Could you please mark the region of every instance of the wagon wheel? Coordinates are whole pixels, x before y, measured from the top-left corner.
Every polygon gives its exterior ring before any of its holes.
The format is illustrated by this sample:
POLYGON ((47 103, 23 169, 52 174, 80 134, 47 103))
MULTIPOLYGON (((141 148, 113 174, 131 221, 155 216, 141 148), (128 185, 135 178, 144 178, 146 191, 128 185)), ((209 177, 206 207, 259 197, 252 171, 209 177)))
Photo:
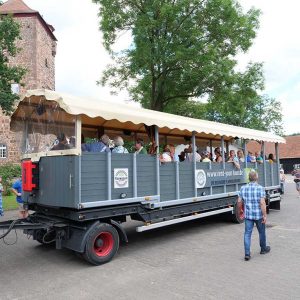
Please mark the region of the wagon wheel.
POLYGON ((240 224, 244 222, 245 217, 244 212, 244 208, 242 205, 240 208, 237 202, 234 207, 234 210, 232 216, 232 220, 235 224, 236 223, 240 224))
POLYGON ((103 223, 95 226, 89 233, 87 237, 85 246, 85 250, 83 254, 83 258, 92 264, 96 265, 100 265, 109 262, 117 252, 119 247, 119 236, 117 230, 110 224, 103 223))

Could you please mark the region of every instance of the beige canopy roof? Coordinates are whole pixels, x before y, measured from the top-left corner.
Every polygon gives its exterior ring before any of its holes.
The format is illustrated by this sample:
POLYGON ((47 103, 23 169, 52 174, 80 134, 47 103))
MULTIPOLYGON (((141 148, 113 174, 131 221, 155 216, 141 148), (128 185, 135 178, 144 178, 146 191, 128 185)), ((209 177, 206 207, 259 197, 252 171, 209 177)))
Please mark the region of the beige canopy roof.
POLYGON ((83 126, 93 126, 97 127, 101 126, 112 129, 119 129, 145 132, 144 125, 158 125, 160 133, 164 134, 179 135, 191 135, 194 130, 196 132, 196 136, 206 138, 219 138, 224 135, 226 141, 236 137, 240 138, 271 142, 285 143, 285 139, 272 133, 249 129, 225 124, 164 113, 124 104, 99 100, 94 100, 83 97, 77 97, 42 89, 39 90, 29 90, 23 97, 12 117, 12 120, 21 118, 22 111, 20 107, 29 106, 42 103, 46 104, 56 102, 62 110, 66 112, 66 119, 69 119, 70 115, 78 115, 82 116, 82 122, 83 126))

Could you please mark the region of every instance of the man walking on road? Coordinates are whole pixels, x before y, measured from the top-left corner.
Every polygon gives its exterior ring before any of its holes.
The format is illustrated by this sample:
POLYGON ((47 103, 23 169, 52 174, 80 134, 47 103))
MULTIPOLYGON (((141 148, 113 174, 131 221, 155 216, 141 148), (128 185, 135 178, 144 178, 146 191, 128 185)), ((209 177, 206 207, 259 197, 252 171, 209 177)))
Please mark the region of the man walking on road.
POLYGON ((254 225, 255 223, 259 233, 260 247, 261 249, 260 254, 265 254, 270 252, 271 247, 266 245, 266 236, 265 227, 267 215, 266 214, 265 191, 263 187, 257 183, 258 175, 256 171, 252 170, 249 174, 249 184, 242 186, 239 193, 238 202, 238 206, 240 210, 242 205, 244 205, 245 221, 244 245, 245 251, 245 259, 246 261, 250 260, 251 256, 250 257, 251 236, 254 225))

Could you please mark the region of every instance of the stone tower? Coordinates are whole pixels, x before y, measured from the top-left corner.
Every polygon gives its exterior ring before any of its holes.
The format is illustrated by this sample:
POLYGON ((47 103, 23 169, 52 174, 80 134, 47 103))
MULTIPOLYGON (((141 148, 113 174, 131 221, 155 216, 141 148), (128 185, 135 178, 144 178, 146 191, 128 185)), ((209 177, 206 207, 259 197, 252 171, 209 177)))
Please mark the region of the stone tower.
MULTIPOLYGON (((14 86, 14 90, 22 94, 25 90, 42 88, 55 90, 55 64, 56 46, 57 40, 54 34, 54 27, 46 23, 40 13, 30 8, 21 0, 9 0, 0 6, 0 15, 6 15, 11 14, 15 20, 21 25, 20 30, 21 39, 16 42, 16 46, 21 49, 17 56, 10 58, 10 64, 24 67, 27 71, 22 81, 24 87, 14 86)), ((4 116, 0 112, 0 164, 11 162, 19 162, 20 156, 15 135, 9 129, 9 117, 4 116)))

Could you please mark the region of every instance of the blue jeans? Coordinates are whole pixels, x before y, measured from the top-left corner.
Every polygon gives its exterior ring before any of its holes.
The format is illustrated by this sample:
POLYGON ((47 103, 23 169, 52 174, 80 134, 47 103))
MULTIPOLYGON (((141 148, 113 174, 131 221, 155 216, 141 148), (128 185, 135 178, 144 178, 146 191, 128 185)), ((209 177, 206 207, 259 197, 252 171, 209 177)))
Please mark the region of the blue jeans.
POLYGON ((258 220, 253 220, 245 219, 245 226, 244 241, 245 255, 250 255, 251 237, 254 225, 255 223, 259 234, 259 237, 261 250, 265 250, 266 248, 266 239, 265 224, 262 223, 262 219, 258 220))
POLYGON ((0 197, 0 216, 3 216, 3 210, 2 201, 2 197, 0 197))

